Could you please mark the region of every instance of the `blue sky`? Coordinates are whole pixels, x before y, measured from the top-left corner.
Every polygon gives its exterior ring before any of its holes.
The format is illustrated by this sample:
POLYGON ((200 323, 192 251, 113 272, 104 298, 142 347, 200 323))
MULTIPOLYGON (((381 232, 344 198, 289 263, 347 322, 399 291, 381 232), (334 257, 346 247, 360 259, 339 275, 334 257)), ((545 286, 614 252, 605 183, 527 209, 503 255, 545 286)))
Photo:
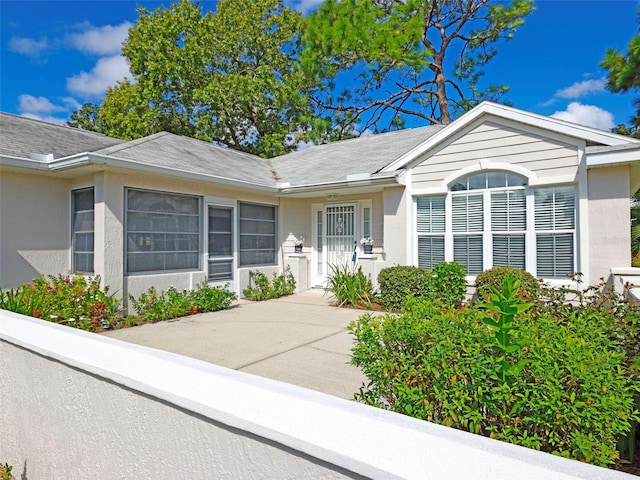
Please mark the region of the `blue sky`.
MULTIPOLYGON (((118 52, 128 29, 137 19, 136 6, 140 5, 152 10, 164 3, 156 1, 33 1, 29 0, 13 1, 0 0, 0 110, 56 123, 65 123, 71 113, 86 101, 99 102, 108 86, 128 75, 128 66, 118 52)), ((608 48, 626 49, 627 44, 637 31, 636 12, 638 1, 632 0, 536 0, 536 10, 516 33, 512 41, 500 44, 498 56, 485 68, 487 82, 505 84, 511 87, 506 99, 518 108, 604 129, 627 121, 633 112, 631 95, 612 94, 604 89, 604 74, 599 64, 608 48)), ((306 13, 322 2, 318 0, 288 0, 284 4, 306 13)), ((200 1, 204 9, 215 9, 215 1, 200 1)))

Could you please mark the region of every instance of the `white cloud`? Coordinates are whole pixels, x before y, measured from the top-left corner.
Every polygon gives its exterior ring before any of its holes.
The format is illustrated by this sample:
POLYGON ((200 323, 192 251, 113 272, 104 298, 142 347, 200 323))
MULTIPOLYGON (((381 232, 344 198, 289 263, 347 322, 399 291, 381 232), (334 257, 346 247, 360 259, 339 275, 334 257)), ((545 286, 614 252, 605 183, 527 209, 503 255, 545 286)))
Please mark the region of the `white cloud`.
POLYGON ((107 25, 100 27, 95 27, 88 23, 82 24, 78 27, 82 30, 78 33, 69 34, 66 38, 68 43, 75 48, 86 53, 101 55, 115 55, 121 52, 123 41, 127 38, 128 30, 132 25, 130 22, 124 22, 117 26, 107 25))
POLYGON ((555 93, 554 97, 559 98, 576 99, 592 93, 597 93, 605 91, 605 78, 593 79, 576 82, 572 85, 566 88, 559 90, 555 93))
POLYGON ((614 118, 611 113, 596 106, 590 105, 585 105, 578 102, 571 102, 565 111, 558 111, 551 115, 552 117, 578 124, 587 126, 603 130, 611 130, 614 126, 614 118))
POLYGON ((48 41, 45 39, 36 40, 25 37, 16 37, 11 38, 9 41, 9 49, 15 52, 32 57, 37 57, 45 50, 49 47, 48 41))
POLYGON ((20 116, 27 118, 29 118, 59 125, 66 125, 67 120, 55 117, 48 115, 39 115, 31 113, 24 113, 20 116))
POLYGON ((107 87, 112 86, 126 77, 131 77, 129 70, 129 66, 125 58, 119 55, 101 58, 90 72, 82 72, 67 79, 67 87, 68 91, 74 94, 85 97, 93 97, 103 95, 106 91, 107 87))
POLYGON ((66 111, 66 108, 54 105, 51 101, 44 97, 37 97, 26 94, 18 96, 19 105, 18 107, 21 112, 37 113, 49 113, 59 111, 66 111))

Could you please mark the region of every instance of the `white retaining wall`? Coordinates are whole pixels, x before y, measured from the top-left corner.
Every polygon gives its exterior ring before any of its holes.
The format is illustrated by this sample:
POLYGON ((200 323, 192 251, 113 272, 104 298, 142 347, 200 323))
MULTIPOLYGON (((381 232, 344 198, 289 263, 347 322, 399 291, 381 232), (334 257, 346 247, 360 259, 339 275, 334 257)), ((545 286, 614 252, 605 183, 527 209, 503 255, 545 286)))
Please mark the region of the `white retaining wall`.
POLYGON ((206 478, 251 479, 266 478, 287 479, 387 478, 444 479, 612 479, 633 477, 447 428, 263 378, 241 373, 178 355, 126 343, 0 310, 0 461, 13 465, 15 478, 74 480, 206 478))

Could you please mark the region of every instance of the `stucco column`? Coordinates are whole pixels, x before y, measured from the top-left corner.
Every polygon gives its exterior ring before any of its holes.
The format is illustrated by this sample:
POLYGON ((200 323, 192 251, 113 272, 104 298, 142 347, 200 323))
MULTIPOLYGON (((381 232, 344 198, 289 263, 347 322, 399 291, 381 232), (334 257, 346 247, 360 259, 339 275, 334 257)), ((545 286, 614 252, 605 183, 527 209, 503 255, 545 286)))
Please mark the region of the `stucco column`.
POLYGON ((398 264, 403 265, 411 263, 407 246, 408 242, 406 236, 408 221, 406 212, 407 210, 407 195, 404 187, 396 187, 392 188, 385 188, 383 192, 384 214, 384 244, 385 260, 389 265, 398 264))
POLYGON ((115 293, 118 298, 122 297, 127 294, 124 290, 124 233, 123 229, 124 221, 124 192, 122 183, 113 175, 107 172, 101 172, 94 175, 95 195, 94 265, 96 274, 101 274, 103 285, 108 285, 110 293, 115 293))

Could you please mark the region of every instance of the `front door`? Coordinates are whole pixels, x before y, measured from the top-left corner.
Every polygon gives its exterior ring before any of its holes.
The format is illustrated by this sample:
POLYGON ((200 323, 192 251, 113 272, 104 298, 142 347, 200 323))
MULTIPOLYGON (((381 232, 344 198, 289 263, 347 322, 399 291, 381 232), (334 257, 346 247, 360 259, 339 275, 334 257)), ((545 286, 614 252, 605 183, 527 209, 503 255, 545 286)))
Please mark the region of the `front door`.
POLYGON ((325 225, 324 246, 325 244, 324 269, 324 274, 325 278, 331 274, 331 266, 336 266, 338 267, 351 264, 354 250, 356 243, 356 206, 353 204, 326 206, 324 210, 325 225))
POLYGON ((229 206, 224 206, 208 205, 208 283, 213 284, 229 284, 230 291, 235 291, 234 277, 235 267, 234 242, 234 208, 229 206))

